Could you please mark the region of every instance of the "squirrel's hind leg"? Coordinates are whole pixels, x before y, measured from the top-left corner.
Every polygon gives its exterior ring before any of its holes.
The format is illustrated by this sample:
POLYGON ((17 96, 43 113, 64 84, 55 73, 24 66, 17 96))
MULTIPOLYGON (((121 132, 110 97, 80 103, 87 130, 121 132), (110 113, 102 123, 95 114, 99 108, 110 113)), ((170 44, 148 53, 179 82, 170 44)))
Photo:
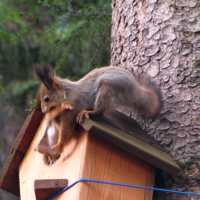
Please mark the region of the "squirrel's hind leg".
POLYGON ((102 117, 105 112, 109 109, 111 105, 110 106, 111 101, 114 96, 114 91, 112 87, 110 87, 110 84, 106 82, 102 83, 98 90, 94 104, 94 110, 84 110, 79 113, 77 117, 77 121, 79 124, 83 124, 85 116, 87 118, 95 119, 96 118, 102 117))

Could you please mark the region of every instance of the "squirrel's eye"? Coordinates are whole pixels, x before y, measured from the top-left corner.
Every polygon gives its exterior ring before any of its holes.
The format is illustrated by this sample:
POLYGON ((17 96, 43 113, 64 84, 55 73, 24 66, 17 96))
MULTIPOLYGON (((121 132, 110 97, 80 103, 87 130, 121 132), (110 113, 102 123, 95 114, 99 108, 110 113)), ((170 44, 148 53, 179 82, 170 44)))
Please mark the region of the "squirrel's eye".
POLYGON ((45 98, 44 96, 44 101, 47 102, 51 99, 47 96, 45 98))

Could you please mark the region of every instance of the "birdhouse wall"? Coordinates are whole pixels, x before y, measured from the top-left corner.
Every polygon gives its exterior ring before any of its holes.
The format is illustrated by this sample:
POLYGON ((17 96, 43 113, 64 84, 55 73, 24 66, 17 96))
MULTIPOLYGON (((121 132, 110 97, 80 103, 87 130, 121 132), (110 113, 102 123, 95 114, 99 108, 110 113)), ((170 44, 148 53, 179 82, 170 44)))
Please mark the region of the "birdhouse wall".
MULTIPOLYGON (((154 183, 154 168, 140 159, 133 156, 98 136, 90 134, 82 129, 78 131, 74 131, 74 133, 70 140, 66 142, 61 156, 54 164, 50 165, 44 164, 43 155, 34 150, 39 142, 43 134, 45 123, 42 122, 21 164, 19 168, 20 194, 22 200, 28 199, 31 200, 36 200, 34 189, 34 180, 39 179, 68 179, 69 185, 81 178, 100 180, 120 183, 144 186, 153 187, 154 183)), ((129 200, 152 200, 152 191, 148 190, 124 187, 94 183, 82 182, 77 184, 54 199, 56 200, 62 200, 66 199, 75 200, 104 200, 111 199, 120 200, 124 199, 129 200)))

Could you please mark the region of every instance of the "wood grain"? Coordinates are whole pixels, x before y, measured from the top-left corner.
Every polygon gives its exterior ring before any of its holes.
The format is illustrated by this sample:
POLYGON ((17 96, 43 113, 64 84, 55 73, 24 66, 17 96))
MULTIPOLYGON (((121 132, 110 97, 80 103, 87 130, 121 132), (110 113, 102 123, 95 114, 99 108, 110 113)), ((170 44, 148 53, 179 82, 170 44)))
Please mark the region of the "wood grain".
POLYGON ((68 180, 66 179, 41 179, 39 180, 35 180, 34 182, 34 186, 36 198, 38 200, 45 200, 51 197, 51 196, 56 194, 62 190, 66 187, 68 186, 68 180))
POLYGON ((0 188, 18 196, 20 195, 19 190, 19 176, 18 174, 19 166, 21 163, 28 149, 40 123, 41 123, 41 119, 43 118, 43 114, 38 106, 37 106, 27 118, 24 123, 19 133, 11 150, 11 154, 6 161, 1 172, 0 181, 0 188))
MULTIPOLYGON (((142 137, 147 139, 142 139, 137 136, 134 132, 134 125, 132 129, 133 134, 128 134, 120 129, 119 125, 115 126, 111 125, 108 123, 102 118, 97 120, 85 119, 83 126, 86 130, 93 134, 98 135, 106 139, 110 142, 122 148, 123 150, 128 152, 135 156, 136 156, 142 159, 148 163, 160 169, 164 170, 169 173, 174 175, 178 175, 180 171, 180 167, 176 164, 170 156, 170 155, 165 152, 161 147, 158 148, 154 145, 152 145, 152 138, 148 135, 142 135, 144 136, 142 137)), ((136 128, 136 134, 137 132, 138 128, 137 130, 136 128)), ((123 124, 122 121, 121 124, 123 124)))
MULTIPOLYGON (((93 155, 94 153, 93 160, 91 170, 91 176, 90 174, 91 179, 95 179, 100 180, 128 184, 144 186, 146 185, 147 174, 148 164, 141 160, 125 152, 119 148, 111 144, 107 141, 100 138, 96 136, 90 137, 95 143, 93 150, 93 155)), ((89 187, 88 200, 92 200, 93 199, 97 200, 108 199, 122 200, 124 199, 129 200, 135 199, 140 200, 144 199, 145 190, 133 188, 123 187, 104 184, 90 183, 89 187)))
MULTIPOLYGON (((131 184, 140 185, 144 186, 148 184, 147 179, 148 173, 147 173, 149 164, 133 156, 98 136, 89 134, 88 132, 83 130, 75 131, 71 139, 66 144, 60 158, 52 165, 45 165, 43 161, 43 155, 35 151, 34 149, 42 136, 44 127, 43 123, 42 123, 31 144, 19 168, 20 186, 21 200, 26 200, 28 195, 30 200, 34 200, 36 199, 34 191, 34 180, 39 179, 68 179, 69 185, 81 178, 85 178, 131 184)), ((100 184, 94 183, 80 182, 54 199, 57 200, 63 200, 67 199, 74 200, 106 200, 110 199, 121 200, 135 200, 143 200, 145 196, 145 190, 100 184)))

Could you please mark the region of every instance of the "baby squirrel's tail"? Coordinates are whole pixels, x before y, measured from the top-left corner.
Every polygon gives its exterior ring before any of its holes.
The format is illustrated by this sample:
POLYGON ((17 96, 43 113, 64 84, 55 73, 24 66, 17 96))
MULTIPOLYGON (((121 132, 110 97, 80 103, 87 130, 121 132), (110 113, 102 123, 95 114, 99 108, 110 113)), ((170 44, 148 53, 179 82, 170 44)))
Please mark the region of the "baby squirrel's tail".
POLYGON ((138 96, 137 108, 139 112, 140 113, 145 117, 153 117, 157 115, 161 111, 163 104, 162 98, 161 91, 157 84, 154 82, 153 82, 151 77, 150 77, 146 74, 138 72, 139 71, 135 72, 132 71, 131 73, 133 74, 135 78, 139 85, 139 89, 140 93, 138 96))

